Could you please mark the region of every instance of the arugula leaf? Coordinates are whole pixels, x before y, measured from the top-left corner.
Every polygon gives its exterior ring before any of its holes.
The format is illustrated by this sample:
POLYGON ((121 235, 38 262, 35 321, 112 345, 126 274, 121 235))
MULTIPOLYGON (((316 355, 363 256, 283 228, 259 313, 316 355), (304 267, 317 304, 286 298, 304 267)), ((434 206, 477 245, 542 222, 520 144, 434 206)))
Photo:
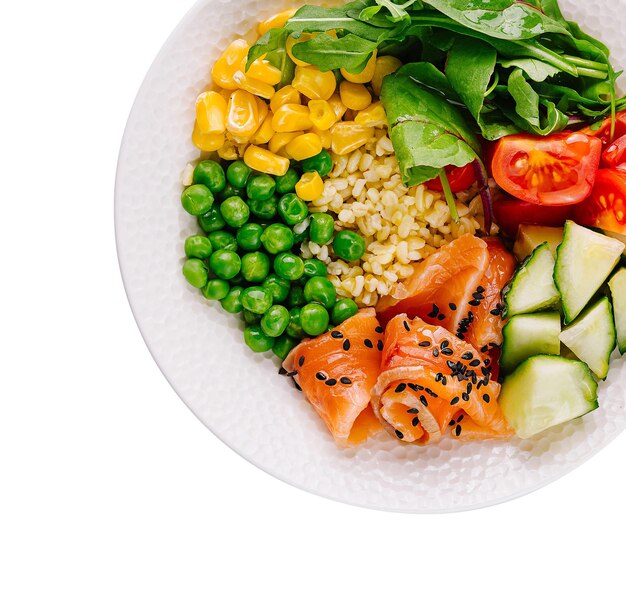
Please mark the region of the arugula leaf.
POLYGON ((527 122, 532 127, 540 127, 539 100, 539 96, 525 78, 523 71, 519 68, 515 68, 509 77, 508 84, 508 89, 511 96, 515 102, 515 109, 518 115, 527 122))
POLYGON ((372 55, 373 51, 377 49, 378 43, 364 39, 351 33, 337 39, 327 34, 320 34, 308 41, 295 44, 292 49, 294 57, 308 63, 315 62, 320 70, 325 71, 343 68, 352 73, 359 73, 364 69, 372 55))
POLYGON ((505 68, 519 68, 532 80, 536 82, 541 82, 558 74, 560 70, 554 66, 537 59, 529 58, 519 58, 521 59, 499 60, 498 64, 505 68))
POLYGON ((389 19, 393 22, 398 22, 409 17, 407 9, 413 6, 416 11, 424 7, 420 0, 409 0, 403 4, 398 4, 391 0, 375 0, 378 6, 386 8, 390 14, 389 19))
POLYGON ((246 66, 246 72, 254 61, 265 55, 267 60, 274 66, 281 70, 282 76, 278 86, 280 88, 290 83, 294 76, 295 70, 295 65, 289 56, 286 50, 286 41, 289 33, 284 29, 278 28, 273 28, 263 35, 249 51, 246 66))
POLYGON ((459 111, 442 97, 436 95, 415 83, 409 76, 403 74, 401 70, 384 78, 381 99, 385 108, 390 127, 390 135, 404 181, 407 186, 418 184, 437 177, 446 165, 463 166, 475 160, 480 152, 479 142, 459 111))
POLYGON ((433 64, 426 62, 414 62, 405 65, 399 70, 400 74, 409 77, 416 83, 424 87, 428 90, 433 91, 441 95, 449 101, 462 104, 461 98, 454 90, 445 74, 438 69, 433 64))

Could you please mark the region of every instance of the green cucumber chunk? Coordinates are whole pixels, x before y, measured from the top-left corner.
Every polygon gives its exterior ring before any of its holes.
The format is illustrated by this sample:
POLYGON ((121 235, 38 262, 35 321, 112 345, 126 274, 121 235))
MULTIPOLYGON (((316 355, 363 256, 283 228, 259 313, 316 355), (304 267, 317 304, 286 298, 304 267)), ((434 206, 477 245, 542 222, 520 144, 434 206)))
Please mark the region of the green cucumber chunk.
POLYGON ((561 342, 581 360, 586 363, 594 374, 600 379, 605 379, 608 374, 610 358, 616 344, 616 336, 611 305, 607 297, 603 297, 579 316, 576 321, 566 327, 560 335, 561 342))
POLYGON ((622 242, 580 226, 571 221, 566 221, 563 241, 557 250, 557 256, 554 274, 554 281, 560 293, 565 320, 565 325, 573 322, 603 284, 617 264, 624 250, 625 246, 622 242))
POLYGON ((560 298, 553 279, 554 265, 555 261, 547 242, 543 242, 535 249, 531 255, 521 266, 504 290, 505 313, 507 317, 534 312, 555 307, 558 303, 560 298))
POLYGON ((556 250, 563 238, 563 227, 553 227, 530 225, 523 224, 519 226, 517 237, 513 247, 513 253, 520 262, 525 260, 535 249, 538 246, 544 242, 547 242, 553 256, 556 257, 556 250))
POLYGON ((584 363, 555 356, 538 355, 530 358, 524 362, 511 374, 504 379, 499 402, 505 417, 520 439, 527 439, 549 428, 569 421, 584 415, 598 408, 597 395, 597 385, 590 370, 584 363))
POLYGON ((609 280, 609 287, 611 292, 613 307, 614 318, 618 347, 621 354, 626 353, 626 269, 621 269, 609 280))
POLYGON ((510 319, 503 329, 503 341, 500 365, 504 374, 510 373, 521 363, 530 357, 542 354, 551 355, 560 355, 560 343, 561 321, 559 312, 551 312, 517 315, 510 319))

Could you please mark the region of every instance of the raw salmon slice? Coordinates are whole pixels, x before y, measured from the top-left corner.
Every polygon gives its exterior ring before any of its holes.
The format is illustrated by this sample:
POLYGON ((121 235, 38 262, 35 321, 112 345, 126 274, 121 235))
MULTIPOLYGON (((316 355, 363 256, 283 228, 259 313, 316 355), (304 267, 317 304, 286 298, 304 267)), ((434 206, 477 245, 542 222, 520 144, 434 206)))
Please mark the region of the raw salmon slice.
POLYGON ((446 432, 461 440, 503 438, 514 434, 504 418, 497 402, 501 386, 491 377, 491 359, 479 352, 470 344, 458 338, 443 327, 428 324, 419 318, 411 319, 404 313, 393 318, 386 327, 380 374, 372 394, 372 407, 388 432, 408 443, 425 444, 438 441, 446 432))
POLYGON ((332 330, 312 340, 304 341, 292 350, 282 366, 295 379, 309 401, 321 417, 338 444, 345 446, 360 443, 376 432, 381 430, 381 426, 371 408, 371 393, 379 374, 383 345, 383 331, 378 322, 373 308, 359 310, 357 314, 332 330))

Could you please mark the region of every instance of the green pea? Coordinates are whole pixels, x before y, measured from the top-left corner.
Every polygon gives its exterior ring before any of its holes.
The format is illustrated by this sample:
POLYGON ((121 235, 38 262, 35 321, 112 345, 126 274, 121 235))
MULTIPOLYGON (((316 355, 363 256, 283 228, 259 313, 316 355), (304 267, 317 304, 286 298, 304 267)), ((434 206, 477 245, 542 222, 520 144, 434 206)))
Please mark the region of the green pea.
POLYGON ((183 274, 186 279, 193 287, 201 289, 207 284, 208 278, 208 273, 203 261, 193 258, 185 261, 183 268, 183 274))
POLYGON ((213 205, 207 213, 197 218, 200 226, 207 234, 221 229, 225 227, 225 223, 218 206, 213 205))
POLYGON ((322 246, 330 242, 334 233, 334 220, 329 214, 323 213, 313 213, 311 217, 309 232, 310 234, 310 240, 319 245, 322 246))
POLYGON ((304 276, 309 278, 314 277, 327 277, 327 268, 325 264, 321 261, 317 259, 309 259, 304 261, 304 276))
POLYGON ((304 332, 302 328, 300 319, 301 309, 299 308, 294 308, 290 310, 290 321, 288 326, 286 330, 287 335, 293 338, 300 339, 304 337, 304 332))
POLYGON ((278 305, 273 305, 264 315, 260 323, 261 328, 266 335, 272 337, 278 337, 284 333, 290 321, 290 315, 288 310, 284 306, 278 305))
POLYGON ((271 220, 275 218, 277 214, 277 207, 278 201, 276 197, 271 198, 263 201, 249 199, 247 202, 251 212, 258 218, 262 220, 271 220))
POLYGON ((283 334, 275 340, 275 343, 272 349, 273 352, 279 359, 284 360, 288 355, 293 348, 298 344, 298 340, 291 337, 286 334, 283 334))
POLYGON ((208 237, 199 235, 194 235, 186 238, 184 246, 185 253, 188 258, 206 259, 210 257, 213 251, 213 248, 211 242, 208 237))
POLYGON ((244 331, 244 340, 248 347, 253 351, 259 353, 265 352, 271 350, 275 343, 275 339, 264 334, 260 327, 257 324, 252 326, 248 326, 244 331))
POLYGON ((282 176, 276 177, 275 181, 276 183, 276 191, 280 194, 284 194, 291 193, 295 191, 295 187, 299 180, 300 180, 300 176, 296 170, 292 168, 289 168, 286 174, 282 176))
POLYGON ((281 303, 285 301, 289 294, 291 285, 289 281, 274 274, 270 274, 262 283, 263 287, 269 289, 272 295, 274 303, 281 303))
POLYGON ((322 149, 320 153, 301 162, 302 166, 304 172, 310 172, 317 171, 321 177, 328 175, 331 171, 333 167, 332 157, 326 149, 322 149))
POLYGON ((260 283, 268 276, 270 269, 270 259, 264 252, 252 252, 244 255, 241 260, 241 272, 246 281, 254 283, 260 283))
POLYGON ((329 279, 325 277, 313 277, 309 279, 304 287, 304 295, 307 302, 316 302, 321 304, 328 309, 332 308, 336 302, 337 297, 335 287, 329 279))
POLYGON ((271 293, 269 289, 259 286, 252 286, 244 290, 242 294, 241 299, 244 309, 248 310, 256 314, 265 314, 273 304, 273 301, 271 293))
POLYGON ((239 246, 242 250, 250 252, 259 250, 262 245, 261 240, 261 236, 263 232, 263 228, 259 224, 253 223, 247 223, 240 228, 237 232, 236 238, 239 246))
POLYGON ((212 279, 207 282, 206 286, 201 290, 205 298, 211 300, 221 300, 225 298, 229 293, 230 289, 228 282, 224 280, 220 279, 212 279))
POLYGON ((245 189, 235 187, 228 183, 225 188, 220 194, 219 197, 223 201, 231 197, 241 197, 241 198, 245 197, 245 189))
POLYGON ((339 325, 356 314, 358 311, 358 306, 353 300, 347 299, 340 299, 334 305, 331 312, 331 320, 335 325, 339 325))
POLYGON ((211 270, 217 277, 225 280, 229 280, 235 277, 241 270, 241 259, 237 253, 229 250, 222 249, 217 251, 212 254, 209 260, 209 265, 211 270))
POLYGON ((241 189, 245 188, 251 173, 251 169, 241 160, 231 162, 227 169, 226 174, 228 181, 234 188, 241 189))
POLYGON ((195 184, 185 189, 182 194, 181 201, 183 208, 190 214, 196 216, 201 216, 208 212, 211 208, 214 202, 214 198, 210 189, 203 185, 199 184, 195 184))
POLYGON ((349 230, 343 230, 337 233, 333 241, 333 249, 335 254, 339 257, 347 261, 355 261, 360 259, 365 253, 365 242, 363 237, 349 230))
POLYGON ((198 163, 195 168, 193 174, 193 182, 196 184, 202 184, 209 188, 212 192, 214 194, 221 192, 226 187, 226 180, 224 171, 221 165, 217 162, 210 160, 206 160, 198 163))
POLYGON ((275 192, 276 183, 272 177, 266 174, 259 174, 250 178, 247 183, 246 188, 247 195, 249 199, 259 201, 264 201, 271 198, 275 192))
POLYGON ((291 249, 294 244, 294 238, 293 233, 290 228, 282 224, 276 223, 277 224, 272 224, 266 228, 261 236, 261 241, 266 250, 271 254, 277 254, 291 249))
POLYGON ((228 225, 234 228, 240 228, 247 222, 250 216, 250 210, 247 204, 239 196, 233 196, 225 200, 220 206, 220 210, 225 221, 228 225))
POLYGON ((243 316, 244 322, 248 325, 254 325, 259 324, 262 317, 262 315, 254 313, 244 308, 243 311, 243 316))
POLYGON ((274 260, 274 270, 277 275, 290 281, 294 281, 302 277, 304 273, 304 262, 300 257, 290 252, 283 252, 278 254, 274 260))
POLYGON ((244 288, 236 286, 237 287, 232 287, 226 297, 221 300, 221 304, 223 309, 229 313, 236 314, 242 312, 243 308, 241 301, 241 296, 244 288))
POLYGON ((303 287, 294 283, 291 287, 287 300, 289 307, 301 307, 307 303, 304 294, 303 287))
POLYGON ((293 226, 305 220, 308 214, 308 205, 294 193, 288 193, 280 198, 278 205, 278 213, 287 225, 293 226))
POLYGON ((225 231, 218 230, 218 231, 211 232, 208 236, 214 251, 221 250, 229 250, 233 252, 237 250, 237 241, 233 235, 225 231))
POLYGON ((317 303, 310 303, 302 307, 300 314, 300 320, 303 331, 310 336, 317 336, 326 332, 329 322, 329 314, 325 307, 317 303))

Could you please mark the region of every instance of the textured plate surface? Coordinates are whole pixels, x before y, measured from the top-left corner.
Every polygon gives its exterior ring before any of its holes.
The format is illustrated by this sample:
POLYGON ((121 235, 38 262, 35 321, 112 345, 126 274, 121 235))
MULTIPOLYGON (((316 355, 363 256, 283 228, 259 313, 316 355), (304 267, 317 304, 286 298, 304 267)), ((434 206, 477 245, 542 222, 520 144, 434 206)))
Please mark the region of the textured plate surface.
MULTIPOLYGON (((578 466, 613 439, 626 426, 625 396, 626 365, 614 359, 609 377, 600 387, 600 410, 528 441, 460 444, 447 439, 437 446, 418 448, 383 437, 354 450, 339 450, 310 406, 285 378, 279 377, 275 360, 251 353, 245 348, 239 323, 186 284, 181 273, 184 237, 197 231, 195 221, 180 208, 180 174, 186 164, 199 156, 190 140, 196 96, 207 86, 211 64, 232 38, 252 29, 258 20, 291 4, 283 1, 268 3, 261 0, 201 0, 178 26, 151 67, 132 110, 121 149, 116 187, 115 218, 119 259, 128 296, 140 330, 154 358, 177 393, 202 422, 225 443, 259 467, 285 481, 315 493, 357 505, 397 511, 440 512, 475 508, 507 500, 538 488, 578 466)), ((625 2, 561 0, 564 13, 611 47, 615 66, 626 66, 626 38, 623 34, 625 2)))

